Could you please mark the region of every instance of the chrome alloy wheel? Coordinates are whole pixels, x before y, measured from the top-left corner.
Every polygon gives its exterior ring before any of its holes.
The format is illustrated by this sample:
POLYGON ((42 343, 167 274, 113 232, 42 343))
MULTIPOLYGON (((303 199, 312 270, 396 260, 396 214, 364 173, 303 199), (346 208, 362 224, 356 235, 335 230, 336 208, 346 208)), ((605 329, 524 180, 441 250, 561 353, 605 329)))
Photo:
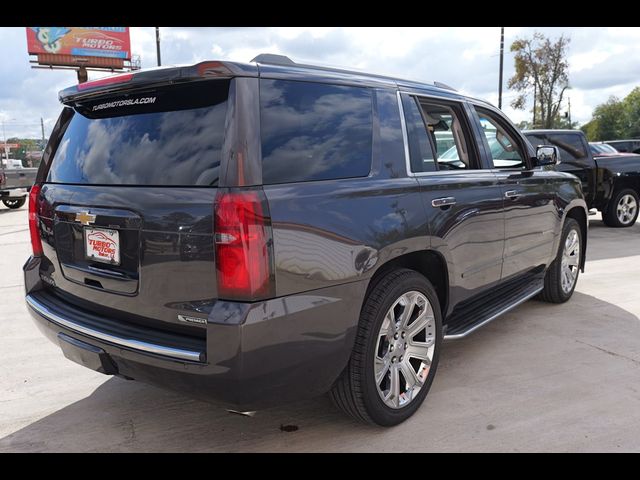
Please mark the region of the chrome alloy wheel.
POLYGON ((637 203, 635 199, 632 195, 628 194, 622 196, 619 201, 616 210, 617 217, 621 224, 626 225, 630 223, 635 217, 636 212, 638 207, 637 203))
POLYGON ((561 285, 565 294, 569 293, 573 288, 577 279, 579 269, 580 257, 580 238, 576 229, 571 229, 565 241, 564 246, 561 264, 561 285))
POLYGON ((436 324, 432 307, 424 294, 416 291, 409 291, 398 298, 387 312, 378 333, 374 362, 375 381, 379 395, 387 406, 396 409, 406 407, 417 395, 427 379, 435 350, 436 336, 436 324))

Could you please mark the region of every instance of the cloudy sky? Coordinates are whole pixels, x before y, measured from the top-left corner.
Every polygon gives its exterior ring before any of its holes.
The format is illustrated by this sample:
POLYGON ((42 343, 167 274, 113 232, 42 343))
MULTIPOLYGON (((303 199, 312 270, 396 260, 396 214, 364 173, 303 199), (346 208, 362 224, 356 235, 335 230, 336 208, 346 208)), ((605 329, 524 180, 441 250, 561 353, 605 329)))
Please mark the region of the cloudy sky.
MULTIPOLYGON (((162 65, 193 63, 203 60, 222 59, 246 61, 263 52, 286 54, 294 60, 349 67, 423 81, 441 81, 467 94, 488 100, 497 106, 500 27, 462 27, 458 28, 434 27, 268 27, 236 27, 194 28, 161 27, 162 65)), ((622 98, 640 83, 640 28, 566 27, 522 28, 506 27, 505 32, 505 59, 503 109, 513 121, 530 120, 530 111, 514 111, 509 105, 515 94, 506 89, 506 82, 513 73, 513 57, 509 50, 510 43, 517 37, 530 36, 537 30, 553 38, 563 34, 570 36, 569 57, 570 96, 572 119, 581 123, 589 121, 594 107, 612 95, 622 98)), ((61 109, 56 98, 59 90, 76 82, 76 72, 31 69, 28 60, 25 28, 1 27, 0 32, 0 56, 3 60, 3 67, 0 71, 0 121, 4 121, 6 136, 40 136, 40 117, 44 119, 47 137, 61 109)), ((143 68, 156 66, 154 27, 132 27, 131 32, 132 52, 140 56, 143 68)), ((90 79, 104 75, 90 71, 90 79)))

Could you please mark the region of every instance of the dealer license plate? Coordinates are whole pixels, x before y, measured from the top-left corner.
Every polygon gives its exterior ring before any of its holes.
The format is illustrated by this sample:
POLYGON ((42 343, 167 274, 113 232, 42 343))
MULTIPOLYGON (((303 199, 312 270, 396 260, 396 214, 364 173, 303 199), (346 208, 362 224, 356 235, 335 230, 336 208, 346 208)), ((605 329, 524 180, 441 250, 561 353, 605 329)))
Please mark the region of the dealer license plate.
POLYGON ((116 230, 92 228, 84 228, 85 252, 86 258, 96 261, 116 265, 120 265, 120 253, 119 232, 116 230))

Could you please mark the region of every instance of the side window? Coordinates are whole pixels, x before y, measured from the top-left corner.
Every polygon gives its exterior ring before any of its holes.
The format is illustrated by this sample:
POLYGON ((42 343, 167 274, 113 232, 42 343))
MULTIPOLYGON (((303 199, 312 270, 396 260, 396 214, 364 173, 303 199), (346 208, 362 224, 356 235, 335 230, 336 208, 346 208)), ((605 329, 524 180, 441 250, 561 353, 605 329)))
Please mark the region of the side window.
POLYGON ((423 101, 421 107, 427 134, 435 151, 436 163, 438 170, 461 170, 473 168, 470 154, 460 118, 460 113, 450 106, 423 101))
POLYGON ((402 101, 407 131, 410 157, 411 169, 412 173, 428 172, 436 170, 435 158, 432 147, 420 110, 420 108, 415 98, 402 95, 402 101))
POLYGON ((547 138, 549 143, 558 147, 560 151, 561 162, 570 163, 574 163, 588 157, 588 154, 581 135, 566 133, 548 133, 547 138))
POLYGON ((481 109, 476 109, 479 119, 493 163, 494 168, 522 168, 526 167, 523 154, 514 138, 498 121, 492 114, 481 109))
POLYGON ((368 176, 371 169, 372 149, 372 94, 371 89, 307 82, 262 79, 260 83, 260 98, 263 175, 263 184, 271 184, 368 176))

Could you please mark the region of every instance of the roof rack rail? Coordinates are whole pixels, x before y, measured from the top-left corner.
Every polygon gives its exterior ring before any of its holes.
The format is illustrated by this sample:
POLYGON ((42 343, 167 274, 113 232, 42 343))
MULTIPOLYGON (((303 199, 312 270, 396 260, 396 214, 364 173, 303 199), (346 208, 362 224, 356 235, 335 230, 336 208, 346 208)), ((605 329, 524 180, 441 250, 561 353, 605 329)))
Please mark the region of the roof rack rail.
POLYGON ((457 92, 457 90, 450 86, 441 82, 435 81, 432 83, 437 87, 450 90, 456 92, 457 92))
MULTIPOLYGON (((344 69, 337 67, 329 67, 317 65, 296 63, 288 57, 284 55, 267 53, 262 53, 253 58, 251 62, 274 65, 306 67, 320 70, 333 71, 337 71, 347 73, 352 73, 374 77, 398 80, 397 78, 384 75, 371 74, 360 71, 356 71, 344 69)), ((450 86, 438 81, 434 81, 433 84, 436 87, 450 90, 457 93, 457 90, 450 86)))
POLYGON ((284 55, 275 54, 267 53, 262 53, 253 58, 250 62, 278 65, 294 65, 297 64, 288 57, 284 55))

